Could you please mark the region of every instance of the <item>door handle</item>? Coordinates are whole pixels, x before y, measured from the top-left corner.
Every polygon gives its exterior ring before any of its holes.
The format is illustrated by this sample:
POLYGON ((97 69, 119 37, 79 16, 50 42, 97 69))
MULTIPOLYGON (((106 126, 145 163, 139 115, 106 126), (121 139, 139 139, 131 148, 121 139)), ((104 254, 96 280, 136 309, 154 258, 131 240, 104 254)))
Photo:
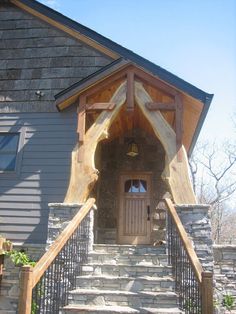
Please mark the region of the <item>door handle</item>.
POLYGON ((150 205, 147 205, 147 221, 150 221, 150 205))

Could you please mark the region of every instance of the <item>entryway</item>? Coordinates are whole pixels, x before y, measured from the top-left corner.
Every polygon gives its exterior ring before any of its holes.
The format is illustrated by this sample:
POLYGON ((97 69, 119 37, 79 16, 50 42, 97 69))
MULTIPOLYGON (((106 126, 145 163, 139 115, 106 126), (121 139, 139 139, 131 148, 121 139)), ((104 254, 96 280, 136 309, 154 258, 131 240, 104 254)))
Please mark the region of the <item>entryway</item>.
POLYGON ((121 174, 119 182, 119 207, 118 230, 118 244, 150 244, 151 224, 151 174, 137 173, 131 174, 121 174))

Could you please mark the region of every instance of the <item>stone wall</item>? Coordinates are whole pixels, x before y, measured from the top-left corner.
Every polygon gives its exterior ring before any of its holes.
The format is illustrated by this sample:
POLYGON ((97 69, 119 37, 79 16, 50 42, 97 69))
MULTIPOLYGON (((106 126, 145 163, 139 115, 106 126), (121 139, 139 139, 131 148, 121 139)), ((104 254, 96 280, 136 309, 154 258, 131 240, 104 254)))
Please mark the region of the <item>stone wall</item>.
MULTIPOLYGON (((20 266, 15 266, 15 265, 8 256, 4 256, 4 262, 3 273, 2 277, 0 293, 0 314, 13 314, 17 313, 19 292, 20 266)), ((18 245, 14 245, 14 250, 21 251, 25 252, 28 255, 30 259, 35 261, 39 260, 42 255, 44 254, 45 250, 45 245, 34 245, 26 244, 22 246, 18 245)))
POLYGON ((234 296, 234 306, 233 308, 236 314, 236 245, 213 245, 214 261, 214 268, 215 290, 215 296, 218 302, 219 313, 223 313, 224 309, 222 307, 222 302, 224 295, 228 294, 234 296))
MULTIPOLYGON (((5 256, 4 261, 3 274, 1 283, 0 298, 0 314, 13 314, 17 313, 19 293, 20 275, 20 267, 14 265, 10 258, 5 256)), ((65 228, 82 206, 79 204, 73 204, 54 203, 50 204, 49 203, 50 211, 48 229, 48 239, 47 244, 51 245, 62 231, 65 228)), ((35 245, 25 244, 22 246, 14 246, 14 250, 23 251, 29 256, 31 260, 38 261, 45 252, 45 245, 35 245)), ((93 211, 92 209, 85 219, 86 219, 86 225, 89 227, 85 229, 85 234, 80 233, 81 240, 86 247, 86 251, 92 250, 93 240, 93 211)), ((60 283, 63 285, 63 282, 60 283)))
MULTIPOLYGON (((130 157, 126 155, 130 138, 128 134, 123 138, 114 140, 114 141, 102 144, 100 161, 96 166, 100 172, 99 180, 97 184, 97 197, 96 195, 98 210, 96 220, 96 225, 104 234, 104 229, 116 229, 117 225, 119 206, 119 191, 118 189, 119 177, 121 173, 150 172, 152 173, 152 201, 151 208, 153 223, 153 227, 152 238, 155 238, 155 232, 157 221, 155 213, 157 204, 164 196, 168 189, 161 177, 165 164, 165 153, 161 144, 156 138, 149 135, 139 129, 134 130, 135 140, 138 145, 139 151, 139 155, 135 157, 130 157)), ((98 235, 99 241, 103 240, 98 235)))
MULTIPOLYGON (((49 247, 70 222, 80 209, 83 204, 56 203, 50 203, 49 206, 50 210, 49 214, 48 229, 48 236, 47 243, 49 247)), ((83 239, 87 238, 85 239, 88 244, 88 248, 91 252, 94 241, 94 235, 93 231, 94 221, 94 206, 85 218, 88 225, 88 230, 85 230, 85 234, 83 235, 83 239)))

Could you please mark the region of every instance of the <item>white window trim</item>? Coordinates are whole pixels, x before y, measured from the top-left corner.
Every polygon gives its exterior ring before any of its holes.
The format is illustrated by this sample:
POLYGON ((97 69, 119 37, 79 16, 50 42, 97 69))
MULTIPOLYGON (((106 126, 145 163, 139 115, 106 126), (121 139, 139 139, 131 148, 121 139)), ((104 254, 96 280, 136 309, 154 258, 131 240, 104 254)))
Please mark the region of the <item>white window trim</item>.
POLYGON ((23 150, 25 139, 26 128, 24 127, 12 126, 14 127, 0 127, 0 134, 3 133, 10 133, 8 134, 14 133, 18 133, 19 135, 19 139, 18 146, 16 154, 16 159, 15 170, 13 171, 8 171, 0 170, 0 178, 6 178, 17 177, 20 175, 21 171, 21 167, 23 154, 23 150))

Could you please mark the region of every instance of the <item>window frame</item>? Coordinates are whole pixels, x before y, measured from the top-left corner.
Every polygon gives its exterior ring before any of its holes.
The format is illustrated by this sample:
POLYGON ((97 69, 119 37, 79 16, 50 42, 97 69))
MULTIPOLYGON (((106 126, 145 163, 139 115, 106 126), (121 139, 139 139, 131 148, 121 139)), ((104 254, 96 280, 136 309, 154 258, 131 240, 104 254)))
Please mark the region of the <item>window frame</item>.
POLYGON ((15 169, 13 170, 0 170, 0 177, 3 178, 7 177, 5 178, 15 177, 19 176, 21 168, 22 159, 23 155, 23 151, 22 151, 24 144, 25 137, 25 133, 26 131, 24 127, 21 128, 17 127, 6 127, 2 128, 1 126, 0 131, 0 136, 2 133, 7 134, 19 134, 18 146, 16 150, 16 156, 15 165, 15 169))

